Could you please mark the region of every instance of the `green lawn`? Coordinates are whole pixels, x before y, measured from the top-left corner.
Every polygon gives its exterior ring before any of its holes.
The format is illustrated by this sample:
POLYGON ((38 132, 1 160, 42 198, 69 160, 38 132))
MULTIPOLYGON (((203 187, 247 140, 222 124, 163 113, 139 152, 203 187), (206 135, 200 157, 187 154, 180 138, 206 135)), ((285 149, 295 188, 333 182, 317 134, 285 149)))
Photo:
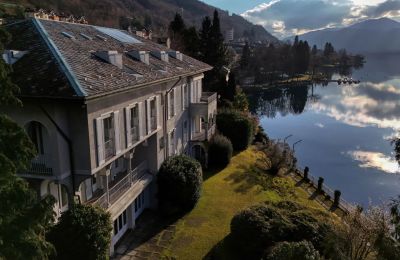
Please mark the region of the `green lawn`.
MULTIPOLYGON (((205 179, 201 198, 195 208, 177 222, 176 231, 170 247, 163 254, 168 257, 174 257, 178 259, 201 259, 205 256, 220 242, 230 233, 230 222, 233 216, 239 211, 252 205, 266 201, 278 201, 284 199, 292 199, 303 204, 306 204, 315 210, 316 214, 324 218, 329 216, 328 213, 319 211, 323 208, 317 203, 309 199, 309 194, 300 188, 296 188, 293 180, 288 177, 272 177, 264 173, 256 167, 257 163, 257 158, 261 155, 255 151, 255 148, 250 148, 233 157, 230 165, 223 170, 214 174, 207 179, 207 173, 205 173, 205 179)), ((231 258, 228 252, 222 252, 222 257, 227 259, 231 258)), ((222 249, 218 251, 229 251, 222 249)))

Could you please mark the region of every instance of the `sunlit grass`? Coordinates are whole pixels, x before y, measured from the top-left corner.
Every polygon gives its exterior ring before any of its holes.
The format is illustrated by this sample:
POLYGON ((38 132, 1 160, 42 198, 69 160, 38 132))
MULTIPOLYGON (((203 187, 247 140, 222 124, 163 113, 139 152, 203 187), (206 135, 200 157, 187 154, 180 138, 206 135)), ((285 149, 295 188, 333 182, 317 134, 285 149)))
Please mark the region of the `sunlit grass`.
MULTIPOLYGON (((177 222, 176 232, 170 247, 164 252, 166 256, 176 257, 178 259, 201 259, 205 256, 221 241, 230 233, 230 222, 233 216, 239 211, 252 205, 267 201, 278 201, 284 199, 291 199, 308 206, 315 210, 316 217, 323 218, 327 217, 329 213, 321 212, 322 207, 314 201, 308 199, 309 195, 306 191, 295 187, 294 181, 288 177, 273 177, 261 172, 256 166, 258 157, 262 155, 253 148, 249 149, 234 156, 230 165, 222 171, 216 173, 204 181, 202 195, 200 200, 194 209, 177 222)), ((229 252, 222 252, 228 258, 229 252)))

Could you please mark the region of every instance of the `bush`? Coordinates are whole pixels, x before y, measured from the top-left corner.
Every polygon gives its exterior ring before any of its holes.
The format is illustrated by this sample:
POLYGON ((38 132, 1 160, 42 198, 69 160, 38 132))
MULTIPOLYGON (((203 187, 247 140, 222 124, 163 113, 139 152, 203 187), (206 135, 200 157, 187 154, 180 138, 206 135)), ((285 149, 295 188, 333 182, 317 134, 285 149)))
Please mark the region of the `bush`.
POLYGON ((271 260, 319 260, 320 258, 319 252, 314 248, 313 244, 307 241, 303 241, 299 242, 281 242, 274 246, 267 255, 262 259, 271 260))
POLYGON ((51 243, 52 242, 56 249, 56 259, 107 259, 109 255, 109 248, 111 240, 111 235, 112 227, 110 214, 100 208, 89 205, 76 204, 68 211, 63 213, 58 224, 53 227, 48 236, 51 243))
POLYGON ((230 161, 232 156, 233 150, 232 144, 230 140, 224 136, 220 135, 215 135, 210 142, 208 151, 209 165, 212 167, 224 167, 229 164, 230 161))
POLYGON ((200 163, 192 158, 185 155, 178 155, 180 156, 175 156, 168 159, 161 165, 158 175, 158 199, 161 211, 166 214, 180 213, 192 209, 195 205, 200 197, 202 181, 202 171, 200 163))
POLYGON ((233 243, 238 250, 238 253, 251 259, 259 259, 267 249, 279 242, 287 241, 292 242, 298 242, 304 240, 310 241, 317 250, 322 249, 323 240, 329 231, 328 225, 320 222, 311 216, 315 212, 309 212, 306 207, 290 201, 282 201, 282 202, 253 206, 237 214, 231 221, 231 235, 233 243))
POLYGON ((265 144, 269 143, 269 138, 267 134, 265 132, 264 128, 262 126, 258 126, 256 134, 255 133, 254 143, 260 143, 265 145, 265 144))
POLYGON ((233 148, 238 151, 241 151, 246 149, 252 141, 254 136, 254 125, 251 119, 247 116, 237 111, 233 110, 226 110, 218 113, 217 118, 217 127, 221 134, 225 136, 231 140, 233 148))

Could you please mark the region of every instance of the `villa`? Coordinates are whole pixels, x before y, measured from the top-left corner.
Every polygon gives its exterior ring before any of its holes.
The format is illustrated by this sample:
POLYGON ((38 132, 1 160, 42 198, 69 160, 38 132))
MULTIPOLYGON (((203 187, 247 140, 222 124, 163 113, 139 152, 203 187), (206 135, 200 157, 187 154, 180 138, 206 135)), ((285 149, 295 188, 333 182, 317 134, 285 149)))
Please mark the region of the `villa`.
POLYGON ((35 18, 9 24, 5 27, 12 36, 12 41, 7 46, 2 58, 13 67, 12 80, 21 88, 18 97, 23 101, 23 107, 1 107, 3 111, 25 129, 36 147, 38 154, 27 171, 20 173, 41 196, 52 194, 58 202, 53 206, 57 216, 66 211, 73 200, 79 203, 89 203, 106 209, 112 215, 113 227, 111 254, 115 245, 127 230, 135 228, 135 221, 146 208, 153 208, 157 206, 155 181, 158 169, 165 159, 176 154, 188 154, 207 164, 204 142, 214 134, 217 108, 217 93, 202 92, 202 81, 205 72, 211 69, 209 65, 128 32, 115 29, 76 23, 35 18))

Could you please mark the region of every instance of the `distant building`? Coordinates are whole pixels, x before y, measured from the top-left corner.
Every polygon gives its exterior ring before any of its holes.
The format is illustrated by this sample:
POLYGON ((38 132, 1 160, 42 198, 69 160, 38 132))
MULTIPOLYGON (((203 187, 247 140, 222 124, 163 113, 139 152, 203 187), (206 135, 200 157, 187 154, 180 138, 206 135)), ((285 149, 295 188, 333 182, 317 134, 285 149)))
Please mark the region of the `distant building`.
POLYGON ((232 28, 228 30, 225 33, 225 40, 226 42, 230 42, 234 40, 234 29, 232 28))

